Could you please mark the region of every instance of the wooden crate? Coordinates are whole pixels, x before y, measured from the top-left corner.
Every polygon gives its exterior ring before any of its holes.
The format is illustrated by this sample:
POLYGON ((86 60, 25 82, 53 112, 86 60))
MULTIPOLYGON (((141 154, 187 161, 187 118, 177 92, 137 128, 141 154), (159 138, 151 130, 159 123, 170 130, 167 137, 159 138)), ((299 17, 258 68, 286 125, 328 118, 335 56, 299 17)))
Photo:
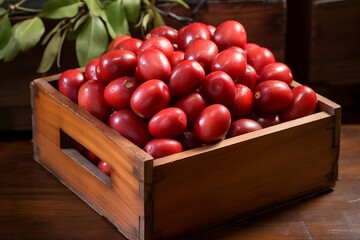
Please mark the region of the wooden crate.
POLYGON ((340 124, 340 106, 319 95, 318 113, 298 119, 222 141, 214 145, 193 149, 161 158, 155 159, 123 137, 57 91, 56 87, 58 75, 35 80, 31 83, 33 118, 34 158, 43 166, 95 210, 114 224, 123 235, 130 239, 171 239, 193 235, 233 221, 242 219, 302 198, 333 188, 337 179, 338 167, 340 124), (110 179, 78 152, 70 147, 68 143, 70 136, 97 155, 111 166, 113 171, 110 179))

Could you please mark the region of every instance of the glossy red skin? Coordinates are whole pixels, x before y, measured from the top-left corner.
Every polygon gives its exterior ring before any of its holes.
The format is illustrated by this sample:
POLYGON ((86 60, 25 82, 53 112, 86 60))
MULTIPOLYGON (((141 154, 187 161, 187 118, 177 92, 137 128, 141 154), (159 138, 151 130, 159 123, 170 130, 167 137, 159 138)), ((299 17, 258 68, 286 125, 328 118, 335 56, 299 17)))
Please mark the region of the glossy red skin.
POLYGON ((95 59, 90 60, 85 67, 84 74, 87 80, 97 80, 96 71, 97 66, 99 61, 99 58, 95 58, 95 59))
POLYGON ((66 96, 71 100, 76 103, 78 102, 78 92, 80 88, 87 80, 84 76, 83 73, 78 70, 74 69, 70 69, 65 71, 60 75, 58 82, 58 89, 62 94, 66 96))
POLYGON ((233 80, 233 81, 245 74, 247 64, 247 60, 244 54, 239 51, 232 49, 226 49, 219 53, 214 59, 212 64, 211 69, 212 72, 217 71, 223 71, 227 73, 233 80))
POLYGON ((290 106, 283 111, 279 114, 281 121, 285 122, 312 114, 316 111, 317 105, 317 96, 314 90, 311 88, 307 86, 301 85, 303 86, 298 86, 293 88, 292 90, 293 96, 293 100, 290 106))
POLYGON ((90 80, 86 82, 80 87, 78 94, 78 105, 86 110, 101 121, 106 122, 110 114, 110 109, 105 101, 103 93, 105 88, 103 84, 100 82, 96 80, 90 80))
POLYGON ((183 148, 180 142, 176 140, 169 138, 157 138, 159 139, 154 139, 148 142, 144 148, 144 151, 151 155, 154 159, 158 158, 163 157, 173 154, 178 153, 183 151, 183 148))
POLYGON ((247 42, 247 36, 246 31, 243 25, 239 22, 233 20, 229 20, 223 22, 217 27, 215 32, 213 34, 212 38, 220 50, 224 50, 225 49, 233 46, 237 46, 242 48, 244 49, 247 42))
POLYGON ((168 81, 171 74, 171 66, 169 61, 165 54, 161 51, 155 48, 149 48, 151 49, 147 49, 141 53, 138 57, 138 66, 139 72, 145 82, 146 81, 152 79, 159 79, 165 82, 167 82, 168 81))
POLYGON ((256 110, 251 114, 250 118, 256 121, 264 128, 275 125, 279 124, 281 122, 279 117, 278 113, 267 113, 256 110))
POLYGON ((177 140, 181 143, 185 151, 186 150, 187 150, 203 146, 207 145, 202 143, 196 138, 196 136, 192 129, 185 129, 177 140))
POLYGON ((114 50, 116 49, 119 50, 127 50, 132 52, 136 55, 139 48, 142 45, 143 41, 137 38, 131 38, 133 37, 126 39, 123 41, 117 44, 114 50))
POLYGON ((195 60, 200 63, 200 65, 204 68, 205 72, 209 72, 211 68, 212 63, 214 59, 218 54, 218 49, 215 43, 210 40, 203 39, 199 39, 190 43, 186 50, 185 51, 184 59, 193 60, 195 60))
POLYGON ((178 44, 178 32, 176 29, 169 26, 164 25, 152 29, 145 37, 145 39, 148 39, 153 37, 160 36, 167 38, 173 45, 173 46, 177 46, 178 44))
POLYGON ((109 43, 107 48, 107 52, 117 49, 118 44, 127 39, 132 38, 128 35, 121 35, 119 36, 114 39, 109 43))
POLYGON ((255 97, 255 104, 258 109, 265 112, 274 113, 282 111, 286 109, 291 103, 293 99, 293 94, 289 86, 285 82, 277 80, 267 80, 257 85, 254 95, 255 97))
POLYGON ((267 65, 263 68, 259 74, 257 83, 259 83, 268 80, 279 80, 283 81, 289 85, 293 82, 293 75, 291 69, 285 64, 281 62, 274 62, 276 63, 271 63, 267 65))
POLYGON ((147 49, 151 48, 155 48, 158 49, 164 53, 167 58, 168 58, 173 54, 174 50, 174 48, 171 42, 167 38, 159 36, 157 36, 148 39, 144 41, 137 51, 137 55, 141 54, 141 53, 147 49))
POLYGON ((196 92, 187 95, 177 100, 174 106, 179 108, 183 110, 185 113, 187 117, 187 126, 188 128, 192 128, 198 116, 204 108, 205 109, 208 105, 209 107, 209 103, 208 101, 203 94, 196 92))
POLYGON ((101 160, 100 161, 97 166, 100 170, 110 177, 111 175, 111 171, 112 173, 111 167, 105 162, 101 160))
POLYGON ((224 106, 220 104, 214 104, 205 108, 199 115, 194 125, 193 131, 197 139, 202 143, 207 144, 211 144, 216 143, 224 139, 225 139, 227 133, 230 127, 231 123, 231 115, 228 109, 224 106))
POLYGON ((251 119, 243 118, 244 119, 239 119, 231 123, 230 129, 229 130, 227 134, 227 138, 231 138, 237 136, 247 133, 259 130, 263 128, 257 121, 251 119))
POLYGON ((125 76, 125 77, 118 78, 112 81, 105 87, 104 92, 104 98, 106 102, 111 108, 116 109, 123 109, 130 108, 130 100, 132 95, 135 90, 140 84, 138 80, 134 77, 129 77, 125 76))
POLYGON ((145 82, 145 81, 141 75, 138 67, 136 67, 135 71, 134 76, 137 80, 140 84, 141 83, 145 82))
POLYGON ((183 51, 174 51, 173 53, 168 59, 170 63, 172 69, 174 69, 178 63, 179 64, 182 60, 183 62, 185 54, 183 51))
POLYGON ((108 121, 108 125, 119 133, 126 138, 139 147, 142 148, 144 147, 146 143, 152 139, 148 131, 147 122, 143 119, 130 110, 126 109, 121 109, 123 110, 118 110, 113 112, 110 116, 108 121))
POLYGON ((124 50, 113 50, 102 55, 99 59, 98 65, 96 71, 97 79, 106 85, 111 81, 117 78, 124 76, 133 76, 137 65, 137 59, 134 53, 130 51, 124 50))
POLYGON ((187 123, 187 118, 185 112, 179 108, 175 107, 170 107, 161 110, 154 115, 150 120, 148 124, 148 128, 151 135, 155 138, 176 138, 181 135, 182 132, 186 129, 187 123))
POLYGON ((276 62, 275 58, 273 54, 269 49, 262 47, 256 47, 258 48, 254 48, 248 51, 247 56, 247 63, 254 67, 257 73, 260 73, 263 68, 268 64, 276 62))
POLYGON ((247 54, 251 49, 252 49, 260 47, 258 44, 254 43, 248 43, 246 44, 244 49, 247 54))
POLYGON ((235 88, 235 84, 231 77, 229 75, 222 71, 215 71, 210 73, 206 76, 204 81, 202 85, 202 90, 211 103, 217 103, 225 105, 223 106, 228 106, 234 101, 236 89, 235 88))
POLYGON ((187 50, 186 49, 191 42, 198 39, 203 39, 210 40, 211 38, 211 34, 207 25, 203 23, 198 22, 194 22, 180 29, 178 32, 179 48, 183 50, 187 50))
POLYGON ((246 57, 246 53, 247 54, 245 50, 240 47, 236 46, 232 46, 224 50, 233 50, 237 51, 241 53, 246 57))
POLYGON ((216 27, 213 25, 207 24, 209 25, 207 25, 211 34, 212 36, 216 30, 216 27))
POLYGON ((170 77, 168 84, 171 94, 178 97, 184 96, 190 93, 195 91, 203 82, 205 77, 205 72, 201 65, 197 61, 193 60, 184 60, 178 64, 173 70, 170 77))
POLYGON ((244 74, 238 78, 234 80, 235 82, 236 83, 244 85, 251 89, 253 92, 255 88, 256 87, 258 78, 258 73, 257 75, 256 71, 251 65, 247 64, 246 69, 244 74))
POLYGON ((233 102, 229 107, 230 112, 232 116, 232 121, 234 121, 241 118, 245 118, 249 117, 253 110, 254 106, 254 95, 253 93, 247 86, 239 84, 235 84, 236 89, 235 98, 233 102))
POLYGON ((96 165, 100 162, 100 158, 91 151, 89 150, 88 149, 86 155, 88 160, 92 162, 92 163, 96 165))
POLYGON ((167 107, 169 105, 171 98, 169 89, 167 85, 163 81, 156 79, 146 81, 139 86, 137 88, 134 92, 130 100, 130 105, 132 110, 141 117, 145 118, 149 118, 162 109, 167 107))

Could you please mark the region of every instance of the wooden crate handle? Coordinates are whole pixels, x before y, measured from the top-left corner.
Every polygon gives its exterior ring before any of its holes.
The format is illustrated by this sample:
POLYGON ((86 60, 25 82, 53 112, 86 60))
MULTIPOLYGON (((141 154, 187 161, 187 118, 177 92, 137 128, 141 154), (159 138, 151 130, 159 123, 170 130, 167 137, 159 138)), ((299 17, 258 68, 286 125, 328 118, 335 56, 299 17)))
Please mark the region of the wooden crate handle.
POLYGON ((76 162, 88 171, 100 181, 106 185, 107 187, 111 187, 111 176, 107 175, 103 172, 94 164, 87 158, 83 155, 84 153, 79 152, 79 149, 76 149, 74 145, 72 144, 73 138, 67 134, 64 130, 60 128, 59 140, 60 144, 59 148, 69 157, 74 161, 76 162))

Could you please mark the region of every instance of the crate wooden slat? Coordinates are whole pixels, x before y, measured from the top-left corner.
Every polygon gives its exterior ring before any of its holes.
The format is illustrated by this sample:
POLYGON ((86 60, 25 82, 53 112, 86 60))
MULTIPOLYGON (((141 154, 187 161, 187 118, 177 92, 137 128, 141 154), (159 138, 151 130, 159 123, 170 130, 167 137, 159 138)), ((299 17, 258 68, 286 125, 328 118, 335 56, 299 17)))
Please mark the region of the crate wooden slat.
POLYGON ((145 169, 151 166, 151 157, 144 152, 138 151, 132 143, 122 137, 75 104, 71 102, 45 81, 38 81, 32 85, 32 103, 34 111, 33 126, 35 154, 36 159, 86 202, 102 215, 109 219, 122 232, 129 238, 141 238, 140 234, 143 229, 144 204, 148 199, 148 194, 145 192, 149 174, 145 175, 149 170, 145 169), (60 149, 61 131, 72 137, 112 166, 113 172, 109 185, 100 180, 106 178, 100 171, 95 171, 89 166, 93 165, 74 150, 60 149))
POLYGON ((33 114, 33 130, 35 159, 101 215, 107 218, 129 239, 170 239, 189 236, 235 220, 245 218, 307 196, 333 188, 337 179, 340 127, 340 106, 319 95, 318 112, 309 116, 222 141, 214 145, 193 149, 159 159, 154 159, 139 148, 58 92, 55 88, 59 74, 48 77, 34 80, 31 85, 31 94, 33 114), (107 177, 78 152, 68 146, 69 136, 93 152, 110 165, 113 169, 111 178, 107 177))

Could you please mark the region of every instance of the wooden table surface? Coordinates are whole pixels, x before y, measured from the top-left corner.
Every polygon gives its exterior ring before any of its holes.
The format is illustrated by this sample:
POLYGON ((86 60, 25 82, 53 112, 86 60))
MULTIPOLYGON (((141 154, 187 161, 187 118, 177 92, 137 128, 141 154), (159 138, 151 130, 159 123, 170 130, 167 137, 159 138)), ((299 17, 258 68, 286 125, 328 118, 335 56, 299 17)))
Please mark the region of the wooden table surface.
MULTIPOLYGON (((126 239, 107 220, 100 216, 37 163, 33 159, 32 142, 28 139, 13 139, 0 142, 0 240, 15 239, 54 239, 126 239)), ((360 125, 343 125, 341 131, 341 146, 339 164, 339 179, 333 191, 322 194, 290 204, 244 221, 239 221, 196 237, 195 239, 254 239, 258 240, 269 239, 360 239, 360 125)))

